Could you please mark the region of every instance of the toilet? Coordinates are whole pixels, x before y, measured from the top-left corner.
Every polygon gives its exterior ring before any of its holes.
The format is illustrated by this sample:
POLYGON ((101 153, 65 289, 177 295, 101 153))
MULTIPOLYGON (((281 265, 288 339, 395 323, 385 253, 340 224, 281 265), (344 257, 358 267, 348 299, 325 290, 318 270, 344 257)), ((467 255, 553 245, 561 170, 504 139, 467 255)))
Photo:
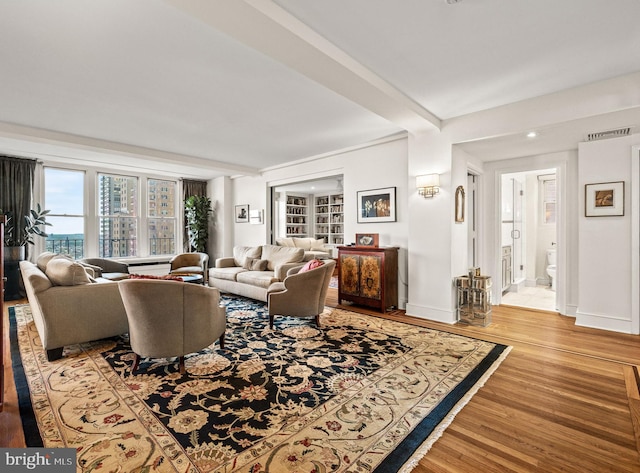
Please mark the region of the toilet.
POLYGON ((555 291, 556 289, 556 249, 552 248, 547 250, 546 255, 547 253, 547 261, 548 265, 546 268, 546 274, 550 277, 551 281, 551 289, 555 291))

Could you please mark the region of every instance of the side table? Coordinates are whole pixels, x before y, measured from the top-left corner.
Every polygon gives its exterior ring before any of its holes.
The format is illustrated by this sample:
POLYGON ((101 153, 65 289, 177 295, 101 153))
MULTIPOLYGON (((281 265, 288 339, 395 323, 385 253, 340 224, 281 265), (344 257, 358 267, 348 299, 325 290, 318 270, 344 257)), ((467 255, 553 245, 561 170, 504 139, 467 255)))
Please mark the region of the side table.
POLYGON ((492 286, 491 276, 476 276, 471 275, 454 278, 457 291, 457 321, 460 323, 487 327, 491 322, 491 294, 490 290, 492 286))

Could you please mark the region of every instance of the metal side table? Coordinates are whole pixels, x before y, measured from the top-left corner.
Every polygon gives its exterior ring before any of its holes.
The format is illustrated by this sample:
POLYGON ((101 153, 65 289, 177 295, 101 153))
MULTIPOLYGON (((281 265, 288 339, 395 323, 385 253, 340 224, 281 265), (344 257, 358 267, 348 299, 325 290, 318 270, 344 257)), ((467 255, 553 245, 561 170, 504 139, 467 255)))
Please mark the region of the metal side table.
POLYGON ((455 278, 455 282, 457 293, 457 319, 458 323, 487 327, 491 322, 491 290, 492 282, 490 276, 474 275, 470 274, 469 276, 463 276, 455 278))

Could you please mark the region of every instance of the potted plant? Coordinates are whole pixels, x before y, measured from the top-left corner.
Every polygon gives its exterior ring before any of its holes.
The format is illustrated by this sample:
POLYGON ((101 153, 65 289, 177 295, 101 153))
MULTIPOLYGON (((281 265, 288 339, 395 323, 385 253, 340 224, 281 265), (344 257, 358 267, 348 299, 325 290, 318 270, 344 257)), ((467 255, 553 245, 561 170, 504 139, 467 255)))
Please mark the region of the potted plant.
POLYGON ((26 259, 26 249, 27 245, 33 245, 35 236, 47 237, 49 235, 41 228, 51 224, 46 221, 46 215, 51 211, 42 209, 41 205, 37 204, 36 209, 31 209, 29 213, 24 216, 24 226, 21 234, 17 229, 13 221, 12 217, 8 217, 7 224, 5 227, 5 237, 4 241, 5 251, 5 261, 20 261, 26 259))
POLYGON ((209 232, 209 217, 212 213, 211 200, 205 196, 191 196, 185 199, 185 209, 186 227, 188 236, 190 251, 206 253, 207 249, 207 244, 209 232))

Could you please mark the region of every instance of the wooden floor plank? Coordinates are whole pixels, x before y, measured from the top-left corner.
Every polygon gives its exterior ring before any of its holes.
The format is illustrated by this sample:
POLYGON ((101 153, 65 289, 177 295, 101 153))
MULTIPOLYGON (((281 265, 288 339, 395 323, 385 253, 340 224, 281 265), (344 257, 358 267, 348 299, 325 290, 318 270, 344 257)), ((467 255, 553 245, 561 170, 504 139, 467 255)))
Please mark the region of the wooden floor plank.
MULTIPOLYGON (((634 368, 640 365, 640 337, 636 336, 575 326, 575 319, 552 313, 500 306, 493 308, 491 326, 481 327, 443 324, 408 316, 400 309, 381 314, 366 308, 338 304, 336 289, 329 289, 327 306, 340 307, 377 317, 382 317, 509 345, 513 348, 500 367, 462 410, 431 449, 415 466, 412 473, 521 472, 592 472, 640 473, 640 396, 631 384, 638 378, 634 368)), ((0 447, 18 447, 24 445, 10 363, 7 367, 7 406, 0 416, 0 447)))

